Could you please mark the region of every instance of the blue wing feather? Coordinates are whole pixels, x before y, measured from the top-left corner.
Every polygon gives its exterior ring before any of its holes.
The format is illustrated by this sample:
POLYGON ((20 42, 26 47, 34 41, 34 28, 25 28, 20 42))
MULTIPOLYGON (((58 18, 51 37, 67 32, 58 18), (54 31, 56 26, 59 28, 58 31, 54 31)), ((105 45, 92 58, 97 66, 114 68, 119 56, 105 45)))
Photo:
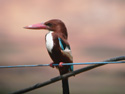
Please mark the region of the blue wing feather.
POLYGON ((71 65, 69 71, 73 71, 74 68, 73 65, 71 65))
POLYGON ((62 50, 65 50, 66 46, 70 51, 70 46, 65 43, 61 38, 58 38, 60 46, 62 50))
POLYGON ((62 39, 60 38, 58 38, 61 49, 64 50, 64 46, 62 42, 62 39))
MULTIPOLYGON (((64 43, 64 41, 60 38, 58 38, 60 46, 62 50, 66 50, 65 49, 67 46, 70 51, 70 46, 64 43)), ((69 71, 73 71, 73 65, 71 65, 69 69, 69 71)), ((70 63, 70 62, 69 61, 69 63, 70 63)))

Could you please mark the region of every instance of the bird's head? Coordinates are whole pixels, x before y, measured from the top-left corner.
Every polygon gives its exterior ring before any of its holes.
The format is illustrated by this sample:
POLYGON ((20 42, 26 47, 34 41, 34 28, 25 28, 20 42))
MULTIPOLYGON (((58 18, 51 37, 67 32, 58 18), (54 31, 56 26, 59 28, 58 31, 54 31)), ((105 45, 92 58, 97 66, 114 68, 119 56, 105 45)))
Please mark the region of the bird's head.
POLYGON ((64 23, 60 20, 56 19, 54 19, 47 21, 47 22, 35 24, 24 27, 26 29, 44 29, 55 32, 55 33, 59 33, 65 35, 67 38, 67 30, 64 23))

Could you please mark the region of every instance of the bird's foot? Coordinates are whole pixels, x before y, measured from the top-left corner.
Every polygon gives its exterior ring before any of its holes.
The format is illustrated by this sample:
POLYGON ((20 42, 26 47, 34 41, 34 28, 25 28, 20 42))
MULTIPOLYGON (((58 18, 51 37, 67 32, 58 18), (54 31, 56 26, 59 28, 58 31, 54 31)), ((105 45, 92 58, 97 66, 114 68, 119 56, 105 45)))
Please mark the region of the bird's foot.
POLYGON ((50 67, 54 68, 56 66, 53 66, 54 62, 52 62, 51 64, 50 62, 50 67))
POLYGON ((63 67, 63 64, 62 66, 63 62, 60 62, 59 65, 59 67, 63 67))

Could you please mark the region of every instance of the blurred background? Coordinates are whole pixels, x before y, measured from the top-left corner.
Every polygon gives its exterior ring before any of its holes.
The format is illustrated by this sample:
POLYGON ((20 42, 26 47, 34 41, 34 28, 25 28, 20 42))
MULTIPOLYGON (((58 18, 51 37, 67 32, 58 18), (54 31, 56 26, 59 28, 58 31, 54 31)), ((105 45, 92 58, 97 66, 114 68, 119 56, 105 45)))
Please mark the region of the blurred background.
MULTIPOLYGON (((72 49, 72 54, 74 58, 74 62, 93 62, 102 61, 109 58, 118 56, 125 55, 125 0, 0 0, 0 65, 16 65, 39 64, 47 64, 52 62, 46 50, 45 43, 45 34, 49 31, 41 30, 28 30, 23 28, 24 26, 41 22, 47 21, 51 19, 59 19, 63 21, 66 25, 68 30, 69 36, 68 40, 72 49)), ((103 66, 81 74, 75 76, 70 78, 70 88, 71 94, 125 94, 125 64, 109 64, 104 66, 103 66)), ((5 94, 28 87, 37 83, 43 82, 52 78, 59 75, 58 70, 47 67, 41 67, 39 68, 22 68, 4 69, 0 69, 0 94, 5 94)), ((60 81, 44 87, 30 92, 25 94, 61 94, 62 92, 61 82, 60 81)), ((79 66, 75 66, 74 70, 84 67, 84 64, 79 66)))

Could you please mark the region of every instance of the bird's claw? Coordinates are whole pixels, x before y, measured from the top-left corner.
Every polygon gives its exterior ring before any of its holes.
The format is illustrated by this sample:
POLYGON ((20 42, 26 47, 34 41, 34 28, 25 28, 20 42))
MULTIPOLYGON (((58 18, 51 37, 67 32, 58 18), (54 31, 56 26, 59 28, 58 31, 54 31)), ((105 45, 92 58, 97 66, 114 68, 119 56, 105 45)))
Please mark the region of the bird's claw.
POLYGON ((59 67, 63 67, 63 64, 62 66, 63 62, 60 62, 59 65, 59 67))
POLYGON ((55 64, 53 62, 49 64, 50 66, 50 67, 54 68, 53 64, 55 64))

